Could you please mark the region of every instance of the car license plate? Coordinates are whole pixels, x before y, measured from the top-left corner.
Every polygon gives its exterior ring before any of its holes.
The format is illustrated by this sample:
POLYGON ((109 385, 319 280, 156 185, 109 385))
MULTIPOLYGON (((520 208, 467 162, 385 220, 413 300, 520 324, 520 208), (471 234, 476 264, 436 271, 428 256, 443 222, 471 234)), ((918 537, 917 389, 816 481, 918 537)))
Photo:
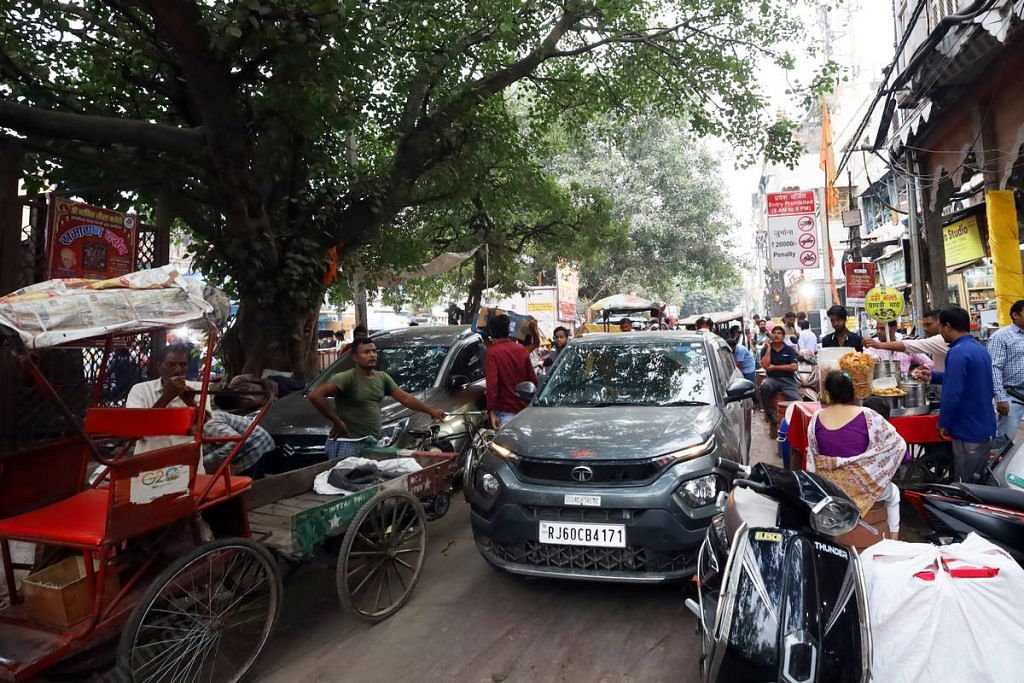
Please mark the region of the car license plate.
POLYGON ((540 521, 539 526, 539 542, 547 544, 552 544, 597 547, 608 547, 625 548, 626 529, 625 525, 607 524, 571 523, 540 521))
POLYGON ((589 495, 567 494, 564 497, 564 505, 595 507, 600 507, 601 503, 601 496, 597 495, 589 495))

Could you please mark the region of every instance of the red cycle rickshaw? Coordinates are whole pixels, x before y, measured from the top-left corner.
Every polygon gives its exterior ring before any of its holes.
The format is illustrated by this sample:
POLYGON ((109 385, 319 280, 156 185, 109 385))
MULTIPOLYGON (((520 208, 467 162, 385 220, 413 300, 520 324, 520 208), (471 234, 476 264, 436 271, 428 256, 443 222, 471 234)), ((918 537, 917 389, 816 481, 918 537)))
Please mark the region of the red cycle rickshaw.
MULTIPOLYGON (((347 497, 315 495, 309 487, 313 476, 331 466, 331 462, 257 481, 231 473, 231 463, 266 409, 266 403, 241 437, 208 438, 202 434, 217 330, 200 289, 162 268, 137 281, 132 276, 79 289, 45 283, 0 299, 0 353, 12 354, 42 392, 52 399, 70 428, 69 436, 0 455, 0 546, 8 600, 0 612, 0 680, 24 681, 68 661, 85 660, 116 643, 115 678, 139 681, 178 680, 237 681, 249 671, 269 639, 282 604, 281 559, 305 560, 342 540, 338 557, 338 591, 342 604, 368 622, 389 617, 407 601, 420 575, 425 555, 425 514, 421 502, 448 491, 454 469, 453 454, 414 453, 424 469, 347 497), (183 324, 204 324, 208 336, 196 407, 139 409, 100 406, 105 368, 119 339, 183 324), (69 407, 41 369, 37 353, 58 346, 80 348, 100 346, 104 354, 84 420, 69 407), (231 454, 212 472, 202 472, 203 444, 233 442, 231 454), (137 438, 170 435, 184 437, 179 445, 134 454, 137 438), (15 562, 11 542, 34 544, 36 551, 32 562, 15 562)), ((395 457, 395 451, 382 450, 372 457, 395 457)))

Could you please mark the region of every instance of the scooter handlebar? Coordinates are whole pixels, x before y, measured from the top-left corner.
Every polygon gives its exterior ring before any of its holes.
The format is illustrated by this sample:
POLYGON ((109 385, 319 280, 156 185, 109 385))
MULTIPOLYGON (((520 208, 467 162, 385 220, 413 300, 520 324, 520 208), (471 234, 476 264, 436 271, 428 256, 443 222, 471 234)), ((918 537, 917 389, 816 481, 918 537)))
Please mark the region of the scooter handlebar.
POLYGON ((770 486, 748 479, 741 478, 733 480, 733 487, 742 487, 747 488, 756 492, 765 494, 770 492, 771 488, 770 486))
POLYGON ((719 457, 717 460, 717 467, 732 475, 738 474, 749 475, 751 468, 731 460, 719 457))

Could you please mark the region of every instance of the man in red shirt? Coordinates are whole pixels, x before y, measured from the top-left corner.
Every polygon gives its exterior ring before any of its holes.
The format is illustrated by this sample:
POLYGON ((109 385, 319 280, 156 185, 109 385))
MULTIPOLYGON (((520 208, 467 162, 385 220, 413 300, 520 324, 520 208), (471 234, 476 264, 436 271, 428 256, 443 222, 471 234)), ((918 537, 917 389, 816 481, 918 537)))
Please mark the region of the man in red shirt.
POLYGON ((504 315, 497 316, 491 315, 488 321, 488 332, 493 341, 485 354, 486 399, 492 428, 498 429, 525 407, 526 403, 515 394, 516 385, 525 381, 537 383, 537 378, 528 349, 509 338, 510 326, 510 318, 504 315))

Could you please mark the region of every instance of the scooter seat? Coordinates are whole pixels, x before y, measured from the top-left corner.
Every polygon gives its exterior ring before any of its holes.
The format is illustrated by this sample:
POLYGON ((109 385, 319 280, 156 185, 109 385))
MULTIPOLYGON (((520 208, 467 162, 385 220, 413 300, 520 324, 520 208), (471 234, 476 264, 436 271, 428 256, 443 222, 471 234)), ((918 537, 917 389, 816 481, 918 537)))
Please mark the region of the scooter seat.
POLYGON ((975 484, 962 483, 958 486, 983 503, 990 505, 1024 511, 1024 492, 1006 488, 975 484))

